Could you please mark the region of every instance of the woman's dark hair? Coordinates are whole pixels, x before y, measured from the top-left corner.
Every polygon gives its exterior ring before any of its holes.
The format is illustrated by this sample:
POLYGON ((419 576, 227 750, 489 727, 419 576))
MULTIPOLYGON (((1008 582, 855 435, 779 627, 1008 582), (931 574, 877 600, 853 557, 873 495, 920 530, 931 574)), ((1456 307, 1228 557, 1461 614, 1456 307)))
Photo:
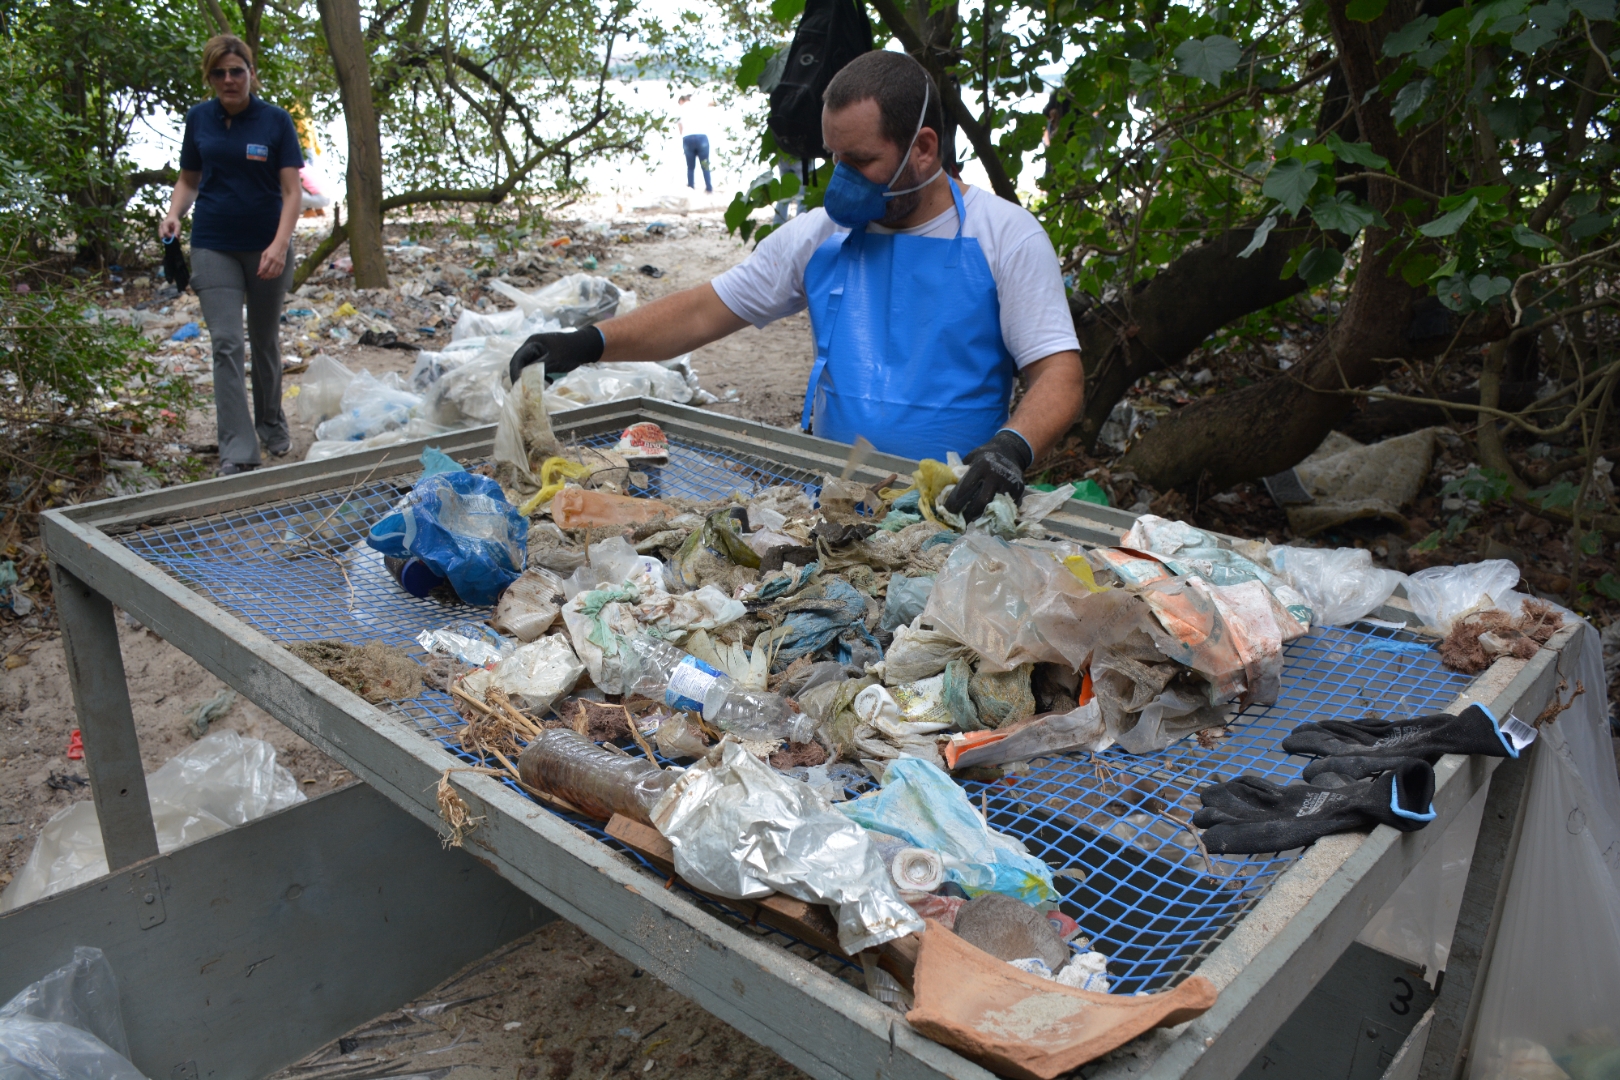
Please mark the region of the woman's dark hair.
POLYGON ((837 112, 864 100, 876 100, 880 112, 882 133, 887 140, 902 148, 909 145, 917 128, 919 113, 923 114, 922 126, 931 128, 944 140, 943 113, 939 91, 922 65, 906 54, 889 51, 873 51, 862 54, 851 61, 832 78, 823 96, 825 108, 837 112))

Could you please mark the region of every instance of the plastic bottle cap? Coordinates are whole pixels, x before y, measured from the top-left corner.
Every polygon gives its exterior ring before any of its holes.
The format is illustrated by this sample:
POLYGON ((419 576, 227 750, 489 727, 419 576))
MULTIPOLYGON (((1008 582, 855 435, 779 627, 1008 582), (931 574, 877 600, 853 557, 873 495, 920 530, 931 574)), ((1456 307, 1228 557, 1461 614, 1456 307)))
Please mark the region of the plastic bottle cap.
POLYGON ((410 594, 417 597, 426 597, 435 589, 444 583, 445 579, 441 577, 419 558, 413 557, 405 562, 400 571, 399 578, 401 586, 410 594))

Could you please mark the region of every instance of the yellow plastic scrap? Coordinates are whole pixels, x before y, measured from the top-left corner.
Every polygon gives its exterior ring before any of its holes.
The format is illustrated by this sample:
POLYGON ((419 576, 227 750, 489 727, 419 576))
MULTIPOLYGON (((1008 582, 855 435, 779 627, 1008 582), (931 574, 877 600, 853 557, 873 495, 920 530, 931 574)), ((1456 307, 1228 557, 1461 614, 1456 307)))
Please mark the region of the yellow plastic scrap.
POLYGON ((919 491, 919 510, 927 520, 941 524, 934 511, 934 501, 944 489, 956 483, 955 473, 948 465, 933 459, 922 459, 913 475, 914 485, 919 491))
POLYGON ((548 502, 564 487, 566 479, 579 480, 591 474, 592 470, 590 466, 569 461, 561 457, 552 457, 545 460, 540 469, 541 488, 538 492, 519 507, 519 513, 526 517, 534 513, 536 509, 548 502))
POLYGON ((1063 561, 1066 568, 1086 587, 1089 592, 1096 593, 1108 590, 1108 586, 1098 585, 1095 579, 1092 568, 1086 558, 1080 555, 1067 556, 1063 561))
POLYGON ((349 302, 346 301, 331 314, 333 318, 345 317, 358 314, 357 309, 349 302))

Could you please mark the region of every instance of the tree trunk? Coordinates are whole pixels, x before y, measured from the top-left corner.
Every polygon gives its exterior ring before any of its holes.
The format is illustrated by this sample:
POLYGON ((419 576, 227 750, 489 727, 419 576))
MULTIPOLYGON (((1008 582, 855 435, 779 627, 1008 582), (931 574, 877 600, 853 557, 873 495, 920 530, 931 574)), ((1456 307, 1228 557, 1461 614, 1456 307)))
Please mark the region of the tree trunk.
MULTIPOLYGON (((1415 345, 1407 333, 1414 309, 1428 291, 1407 285, 1393 265, 1403 246, 1399 229, 1406 219, 1394 209, 1413 192, 1388 181, 1372 180, 1367 196, 1395 228, 1367 228, 1351 292, 1335 325, 1295 369, 1276 379, 1196 402, 1176 412, 1145 435, 1121 460, 1145 482, 1158 488, 1202 486, 1215 491, 1291 467, 1310 453, 1354 405, 1354 396, 1343 392, 1376 382, 1384 370, 1377 360, 1411 355, 1415 345)), ((1345 14, 1345 0, 1328 0, 1329 15, 1359 131, 1375 150, 1397 164, 1400 177, 1421 190, 1442 192, 1445 178, 1443 131, 1439 124, 1405 135, 1399 133, 1377 82, 1396 66, 1380 54, 1383 37, 1406 24, 1416 12, 1414 0, 1394 0, 1372 24, 1351 21, 1345 14)), ((1434 209, 1425 205, 1415 220, 1426 221, 1434 209)))
POLYGON ((379 122, 374 104, 367 46, 361 29, 359 0, 319 0, 318 6, 343 105, 348 141, 347 197, 348 213, 347 232, 356 288, 387 288, 389 281, 382 245, 382 206, 383 188, 379 122))
POLYGON ((1245 260, 1236 256, 1250 242, 1257 219, 1186 251, 1153 278, 1139 285, 1133 296, 1098 307, 1082 307, 1071 300, 1085 368, 1086 408, 1076 428, 1087 448, 1093 446, 1114 405, 1140 377, 1178 363, 1222 326, 1295 295, 1306 287, 1298 275, 1280 276, 1291 250, 1300 243, 1318 241, 1320 234, 1308 219, 1275 227, 1263 247, 1245 260))

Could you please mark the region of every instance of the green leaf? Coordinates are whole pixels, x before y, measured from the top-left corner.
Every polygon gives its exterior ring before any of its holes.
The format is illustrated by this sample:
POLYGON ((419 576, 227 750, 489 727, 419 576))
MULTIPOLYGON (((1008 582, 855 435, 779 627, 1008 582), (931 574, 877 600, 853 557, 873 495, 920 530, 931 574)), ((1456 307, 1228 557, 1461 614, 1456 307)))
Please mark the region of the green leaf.
POLYGON ((768 63, 777 50, 775 46, 765 44, 754 47, 746 52, 739 63, 736 76, 734 81, 738 88, 745 90, 753 89, 758 85, 768 63))
POLYGON ((1296 158, 1290 157, 1281 159, 1273 166, 1262 187, 1263 194, 1278 201, 1292 214, 1297 214, 1304 206, 1319 177, 1321 166, 1317 161, 1304 162, 1296 158))
POLYGON ((1324 140, 1327 147, 1341 160, 1348 163, 1357 164, 1374 169, 1386 169, 1389 164, 1388 159, 1374 152, 1369 143, 1351 143, 1344 140, 1335 132, 1329 132, 1324 140))
POLYGON ((1431 282, 1436 282, 1442 279, 1451 277, 1457 273, 1460 260, 1459 256, 1454 256, 1436 269, 1427 279, 1431 282))
POLYGON ((1149 64, 1137 59, 1131 59, 1128 70, 1128 77, 1133 86, 1141 86, 1153 81, 1159 74, 1159 67, 1149 64))
POLYGON ((1398 92, 1391 112, 1398 125, 1403 124, 1418 112, 1436 85, 1434 77, 1426 77, 1421 80, 1415 80, 1406 84, 1398 92))
POLYGON ((1440 530, 1435 530, 1413 545, 1409 550, 1423 552, 1437 551, 1441 538, 1440 530))
POLYGON ((1419 227, 1418 232, 1430 238, 1438 238, 1454 235, 1478 206, 1478 197, 1470 197, 1463 205, 1419 227))
POLYGON ((1592 22, 1613 21, 1616 17, 1616 5, 1615 0, 1568 0, 1568 6, 1572 10, 1580 13, 1592 22))
POLYGON ((1576 218, 1567 228, 1567 232, 1572 239, 1579 241, 1598 234, 1609 228, 1613 221, 1612 214, 1588 213, 1576 218))
POLYGON ((1212 86, 1219 86, 1225 73, 1236 68, 1241 58, 1242 52, 1238 43, 1231 38, 1219 35, 1214 35, 1201 39, 1190 39, 1181 43, 1173 52, 1178 72, 1187 76, 1201 79, 1212 86))
POLYGON ((1264 246, 1270 233, 1277 223, 1278 219, 1275 214, 1270 214, 1256 226, 1251 242, 1238 254, 1238 258, 1247 258, 1264 246))
POLYGON ((1556 245, 1554 241, 1533 231, 1523 224, 1518 224, 1513 227, 1511 234, 1515 242, 1524 247, 1539 250, 1553 249, 1556 245))
POLYGON ((1610 600, 1620 601, 1620 580, 1611 572, 1606 572, 1593 583, 1594 590, 1610 600))
POLYGON ((1381 220, 1381 216, 1373 208, 1359 204, 1350 192, 1339 192, 1335 196, 1319 200, 1311 205, 1311 213, 1320 228, 1336 230, 1354 237, 1364 228, 1381 220))
POLYGON ((1388 0, 1351 0, 1346 9, 1346 15, 1352 20, 1362 22, 1369 22, 1373 21, 1383 14, 1387 6, 1388 0))
POLYGON ((1455 312, 1464 312, 1473 307, 1472 295, 1469 289, 1466 275, 1457 274, 1443 280, 1437 285, 1436 296, 1442 305, 1455 312))
POLYGON ((1473 296, 1482 304, 1487 303, 1493 299, 1508 292, 1512 284, 1510 280, 1503 276, 1490 276, 1483 274, 1477 274, 1469 280, 1469 289, 1473 296))
POLYGON ((1603 546, 1603 534, 1597 530, 1592 530, 1581 535, 1577 541, 1577 546, 1581 553, 1590 556, 1599 554, 1603 546))
POLYGON ((772 0, 770 8, 773 19, 784 26, 792 25, 795 20, 802 14, 805 8, 805 0, 772 0))
POLYGON ((1298 270, 1298 274, 1308 287, 1315 288, 1335 278, 1344 267, 1344 257, 1338 249, 1330 247, 1312 249, 1301 259, 1298 270))
POLYGON ((1569 481, 1564 480, 1531 491, 1527 496, 1528 500, 1545 509, 1567 509, 1572 508, 1579 493, 1579 486, 1569 481))
POLYGON ((1418 287, 1429 281, 1440 264, 1440 260, 1430 253, 1421 251, 1412 253, 1400 262, 1400 272, 1403 279, 1411 286, 1418 287))
POLYGON ((1382 47, 1384 55, 1392 57, 1402 56, 1416 52, 1424 46, 1439 22, 1438 17, 1426 16, 1414 19, 1399 30, 1387 36, 1382 47))
POLYGON ((1512 37, 1511 44, 1515 50, 1531 55, 1544 46, 1557 39, 1558 35, 1556 31, 1541 27, 1530 27, 1512 37))

